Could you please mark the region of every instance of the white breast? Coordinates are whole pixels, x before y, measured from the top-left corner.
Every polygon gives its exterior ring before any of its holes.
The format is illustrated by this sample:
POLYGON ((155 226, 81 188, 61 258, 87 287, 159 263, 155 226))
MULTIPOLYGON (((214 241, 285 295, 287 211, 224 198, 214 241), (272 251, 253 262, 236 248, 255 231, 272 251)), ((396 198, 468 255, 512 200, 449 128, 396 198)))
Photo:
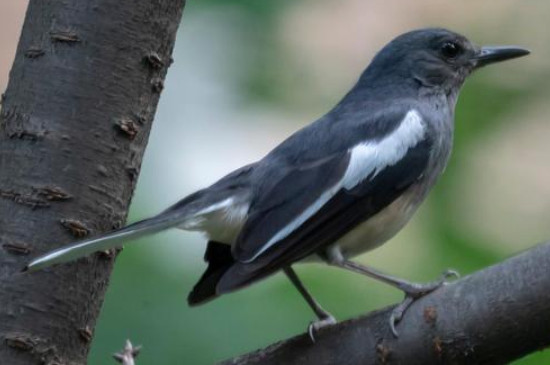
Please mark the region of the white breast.
POLYGON ((397 199, 384 209, 343 236, 335 243, 345 257, 351 257, 376 248, 394 236, 409 221, 419 204, 414 197, 413 188, 397 199))

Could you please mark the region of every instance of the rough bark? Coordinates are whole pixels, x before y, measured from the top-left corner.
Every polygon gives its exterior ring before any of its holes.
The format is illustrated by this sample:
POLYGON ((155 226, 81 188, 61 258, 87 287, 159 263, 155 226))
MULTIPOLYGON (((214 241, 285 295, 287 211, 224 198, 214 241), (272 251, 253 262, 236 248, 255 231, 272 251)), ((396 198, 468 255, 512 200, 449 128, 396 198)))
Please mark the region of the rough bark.
POLYGON ((394 338, 389 330, 388 319, 392 308, 388 308, 326 328, 316 335, 316 342, 312 343, 307 334, 274 344, 267 348, 233 359, 225 361, 219 365, 283 364, 318 365, 388 364, 426 365, 435 364, 504 364, 550 345, 550 243, 546 243, 501 263, 478 272, 437 290, 413 304, 397 328, 400 333, 399 339, 394 338))
POLYGON ((185 0, 30 0, 8 87, 2 98, 0 127, 0 364, 85 364, 96 321, 114 262, 114 253, 106 252, 66 265, 29 274, 19 272, 31 258, 80 237, 113 229, 124 223, 164 79, 171 60, 171 55, 185 0))

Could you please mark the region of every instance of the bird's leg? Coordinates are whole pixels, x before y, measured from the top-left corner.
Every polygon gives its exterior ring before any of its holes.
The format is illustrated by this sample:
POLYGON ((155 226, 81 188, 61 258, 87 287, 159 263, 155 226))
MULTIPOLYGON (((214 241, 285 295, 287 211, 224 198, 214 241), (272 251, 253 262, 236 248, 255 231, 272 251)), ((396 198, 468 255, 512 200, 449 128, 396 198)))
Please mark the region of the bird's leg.
POLYGON ((308 328, 308 332, 310 337, 313 342, 315 341, 314 333, 321 328, 336 323, 336 319, 317 302, 305 287, 293 269, 289 266, 283 269, 284 272, 292 283, 300 293, 305 300, 316 315, 319 319, 309 324, 308 328))
POLYGON ((362 274, 380 281, 395 287, 401 290, 405 293, 405 298, 398 306, 394 308, 390 317, 390 327, 395 337, 398 336, 395 326, 402 318, 406 311, 414 301, 446 284, 450 278, 460 276, 455 270, 446 270, 439 279, 435 281, 427 283, 414 283, 389 275, 383 273, 377 270, 357 263, 346 259, 338 252, 328 252, 326 257, 328 264, 362 274))

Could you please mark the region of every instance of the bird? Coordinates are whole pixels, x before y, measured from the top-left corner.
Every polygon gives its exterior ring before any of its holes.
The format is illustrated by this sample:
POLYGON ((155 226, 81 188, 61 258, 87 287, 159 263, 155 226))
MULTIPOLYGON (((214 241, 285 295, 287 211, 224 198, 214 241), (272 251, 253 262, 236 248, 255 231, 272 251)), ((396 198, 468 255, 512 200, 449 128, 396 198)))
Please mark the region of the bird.
POLYGON ((211 185, 184 198, 157 215, 114 231, 65 246, 32 260, 24 270, 33 271, 119 246, 125 241, 171 228, 202 232, 208 237, 204 258, 207 268, 188 296, 188 304, 195 306, 242 288, 282 271, 302 295, 317 317, 308 328, 311 337, 316 330, 336 322, 335 318, 318 303, 300 280, 293 267, 297 263, 315 261, 355 272, 378 280, 404 291, 405 299, 393 309, 389 321, 392 333, 397 336, 396 326, 414 301, 444 285, 456 272, 448 271, 431 283, 415 283, 386 274, 353 260, 355 256, 377 248, 395 235, 411 218, 445 169, 452 150, 455 106, 463 83, 472 72, 484 66, 530 54, 529 50, 515 46, 477 46, 462 35, 442 28, 422 28, 399 35, 377 53, 351 89, 328 113, 290 136, 261 159, 235 170, 211 185))

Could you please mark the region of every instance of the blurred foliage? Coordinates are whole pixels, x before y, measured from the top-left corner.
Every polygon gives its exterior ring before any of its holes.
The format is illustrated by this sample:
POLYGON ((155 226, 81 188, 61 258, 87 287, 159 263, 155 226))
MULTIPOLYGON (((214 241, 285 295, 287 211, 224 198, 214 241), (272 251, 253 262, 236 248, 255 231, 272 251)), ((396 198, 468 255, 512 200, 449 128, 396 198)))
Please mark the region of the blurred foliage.
MULTIPOLYGON (((304 331, 314 316, 295 290, 280 274, 248 289, 224 296, 204 306, 188 309, 185 297, 198 278, 202 268, 195 263, 201 257, 181 257, 181 266, 165 268, 150 260, 151 246, 185 244, 180 242, 164 242, 164 235, 141 240, 144 244, 138 244, 119 256, 96 332, 89 360, 90 364, 111 364, 110 354, 120 349, 127 337, 135 344, 144 344, 137 364, 209 364, 250 351, 304 331)), ((466 86, 461 95, 457 111, 456 137, 452 163, 420 212, 418 220, 422 222, 422 238, 426 241, 405 243, 411 236, 407 230, 399 241, 365 256, 367 261, 402 250, 412 254, 418 253, 420 264, 413 267, 394 264, 384 270, 418 280, 431 280, 449 265, 456 268, 464 275, 504 259, 502 254, 483 248, 484 244, 458 231, 453 223, 453 201, 460 198, 450 188, 461 172, 460 167, 470 144, 499 127, 501 116, 523 104, 541 85, 518 89, 493 85, 481 75, 476 75, 466 86)), ((251 66, 235 92, 244 94, 248 103, 292 104, 293 100, 287 96, 288 87, 296 84, 291 81, 301 70, 287 69, 282 49, 273 35, 275 21, 291 0, 233 0, 229 6, 226 0, 205 0, 189 4, 183 19, 189 18, 202 9, 221 11, 238 8, 244 15, 246 35, 251 66)), ((296 268, 304 281, 320 302, 338 318, 343 319, 388 305, 401 299, 401 294, 394 289, 347 272, 318 265, 303 265, 296 268)), ((517 361, 517 365, 550 363, 550 353, 540 352, 517 361)), ((140 207, 133 207, 132 216, 140 212, 140 207)), ((393 260, 407 259, 398 254, 393 260)))
POLYGON ((217 6, 238 8, 247 13, 258 21, 264 21, 268 19, 271 19, 276 16, 288 6, 288 5, 293 3, 293 0, 265 0, 261 1, 253 0, 231 0, 230 6, 226 0, 203 0, 196 4, 200 7, 210 7, 217 6))
POLYGON ((513 110, 526 101, 533 90, 522 90, 495 86, 485 81, 482 75, 475 75, 466 84, 463 89, 457 106, 455 122, 455 136, 452 159, 440 181, 430 194, 431 207, 434 211, 433 218, 433 243, 445 251, 445 259, 452 258, 449 262, 461 262, 461 272, 469 272, 474 271, 504 258, 496 253, 482 249, 485 245, 479 239, 473 241, 458 230, 453 222, 453 205, 458 196, 449 192, 449 188, 461 172, 462 160, 466 158, 470 144, 475 143, 476 139, 485 138, 485 134, 499 127, 503 115, 513 110))

